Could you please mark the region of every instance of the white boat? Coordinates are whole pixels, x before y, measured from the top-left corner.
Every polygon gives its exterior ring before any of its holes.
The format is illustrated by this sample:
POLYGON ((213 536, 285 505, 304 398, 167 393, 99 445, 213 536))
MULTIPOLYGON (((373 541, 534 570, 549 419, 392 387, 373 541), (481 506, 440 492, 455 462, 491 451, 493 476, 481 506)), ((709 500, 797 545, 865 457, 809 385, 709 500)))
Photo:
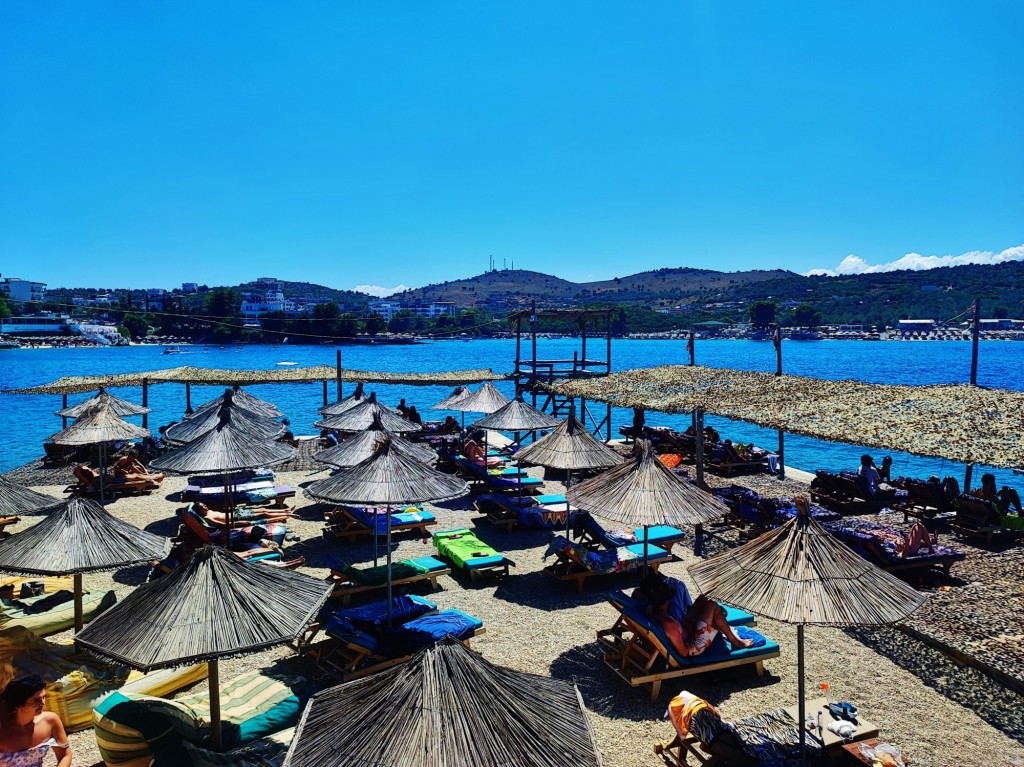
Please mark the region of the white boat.
POLYGON ((186 354, 190 352, 182 346, 168 346, 163 349, 161 353, 164 354, 186 354))

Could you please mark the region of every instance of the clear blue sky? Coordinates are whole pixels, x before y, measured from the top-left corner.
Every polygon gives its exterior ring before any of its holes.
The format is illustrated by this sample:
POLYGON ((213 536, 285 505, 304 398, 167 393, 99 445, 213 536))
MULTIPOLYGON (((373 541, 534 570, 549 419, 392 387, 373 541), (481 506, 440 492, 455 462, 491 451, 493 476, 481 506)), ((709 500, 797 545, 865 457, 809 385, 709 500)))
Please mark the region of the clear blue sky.
POLYGON ((835 266, 850 253, 877 265, 913 252, 929 255, 1002 250, 1024 243, 1024 4, 1018 2, 732 3, 710 1, 630 3, 333 2, 5 3, 0 9, 0 273, 61 285, 174 287, 184 280, 220 284, 266 275, 336 286, 422 284, 481 273, 489 258, 578 280, 606 278, 666 266, 809 269, 835 266))

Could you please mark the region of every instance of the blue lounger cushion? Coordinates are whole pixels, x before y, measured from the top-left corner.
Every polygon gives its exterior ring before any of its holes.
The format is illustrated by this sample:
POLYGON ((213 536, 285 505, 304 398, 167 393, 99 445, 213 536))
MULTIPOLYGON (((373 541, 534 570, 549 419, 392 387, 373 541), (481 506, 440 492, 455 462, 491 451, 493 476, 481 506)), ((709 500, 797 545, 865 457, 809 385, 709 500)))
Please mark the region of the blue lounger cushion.
MULTIPOLYGON (((649 542, 646 546, 646 552, 649 561, 668 558, 671 556, 668 552, 649 542)), ((645 552, 645 544, 641 543, 627 545, 623 548, 634 554, 642 560, 645 552)))
MULTIPOLYGON (((319 616, 328 634, 365 648, 370 651, 375 651, 378 641, 371 632, 379 631, 387 619, 387 599, 358 607, 340 608, 328 605, 322 609, 319 616)), ((413 595, 403 596, 392 599, 392 625, 399 625, 416 619, 430 613, 436 612, 438 606, 429 600, 413 595)))
MULTIPOLYGON (((725 614, 726 622, 735 627, 752 625, 756 620, 754 615, 750 613, 728 605, 722 604, 725 614)), ((621 605, 629 605, 638 610, 646 614, 644 603, 628 595, 621 590, 614 590, 609 593, 609 598, 614 602, 621 605)))
POLYGON ((378 643, 378 652, 391 657, 396 657, 412 654, 451 635, 460 640, 470 639, 484 624, 481 620, 455 609, 449 609, 438 613, 418 618, 383 634, 378 643))
POLYGON ((498 556, 478 557, 474 557, 466 561, 465 565, 467 569, 473 570, 482 568, 502 565, 507 561, 505 555, 496 555, 498 556))
POLYGON ((567 497, 563 494, 542 494, 544 495, 533 496, 532 499, 537 505, 546 505, 563 504, 567 503, 567 497))
POLYGON ((420 567, 425 568, 429 573, 438 572, 447 569, 448 565, 444 562, 432 556, 423 556, 425 557, 414 558, 410 560, 420 567))
MULTIPOLYGON (((670 541, 674 542, 682 540, 686 537, 685 532, 675 527, 667 525, 656 525, 647 528, 647 538, 648 542, 656 544, 662 543, 670 541)), ((634 531, 639 540, 643 540, 644 533, 643 528, 639 528, 634 531)))

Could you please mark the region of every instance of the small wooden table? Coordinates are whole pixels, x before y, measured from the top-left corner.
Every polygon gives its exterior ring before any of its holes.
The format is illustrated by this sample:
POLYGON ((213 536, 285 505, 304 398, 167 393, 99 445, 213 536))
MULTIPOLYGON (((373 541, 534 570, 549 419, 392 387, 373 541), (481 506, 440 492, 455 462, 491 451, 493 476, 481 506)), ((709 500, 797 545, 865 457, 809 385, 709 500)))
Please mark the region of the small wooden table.
MULTIPOLYGON (((822 734, 820 739, 823 744, 823 753, 833 753, 839 751, 846 744, 877 737, 879 733, 877 726, 858 716, 858 722, 851 741, 846 741, 827 729, 828 725, 837 720, 832 716, 827 707, 827 701, 824 697, 805 701, 805 712, 807 716, 812 717, 817 721, 817 713, 819 709, 823 711, 822 720, 822 734)), ((799 723, 799 708, 796 704, 785 709, 788 714, 799 723)), ((813 733, 808 729, 808 735, 818 740, 816 727, 813 733)))

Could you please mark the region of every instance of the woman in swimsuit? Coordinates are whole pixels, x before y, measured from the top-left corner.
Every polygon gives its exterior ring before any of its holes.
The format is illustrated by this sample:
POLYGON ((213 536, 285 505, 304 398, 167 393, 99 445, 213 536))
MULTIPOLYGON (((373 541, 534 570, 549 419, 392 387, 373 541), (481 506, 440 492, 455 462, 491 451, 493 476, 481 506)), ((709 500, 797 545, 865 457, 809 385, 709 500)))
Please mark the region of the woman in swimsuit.
POLYGON ((28 676, 10 682, 0 695, 0 764, 4 767, 42 767, 47 753, 52 750, 57 760, 57 767, 72 767, 72 754, 63 725, 56 714, 43 711, 45 683, 39 676, 28 676))

